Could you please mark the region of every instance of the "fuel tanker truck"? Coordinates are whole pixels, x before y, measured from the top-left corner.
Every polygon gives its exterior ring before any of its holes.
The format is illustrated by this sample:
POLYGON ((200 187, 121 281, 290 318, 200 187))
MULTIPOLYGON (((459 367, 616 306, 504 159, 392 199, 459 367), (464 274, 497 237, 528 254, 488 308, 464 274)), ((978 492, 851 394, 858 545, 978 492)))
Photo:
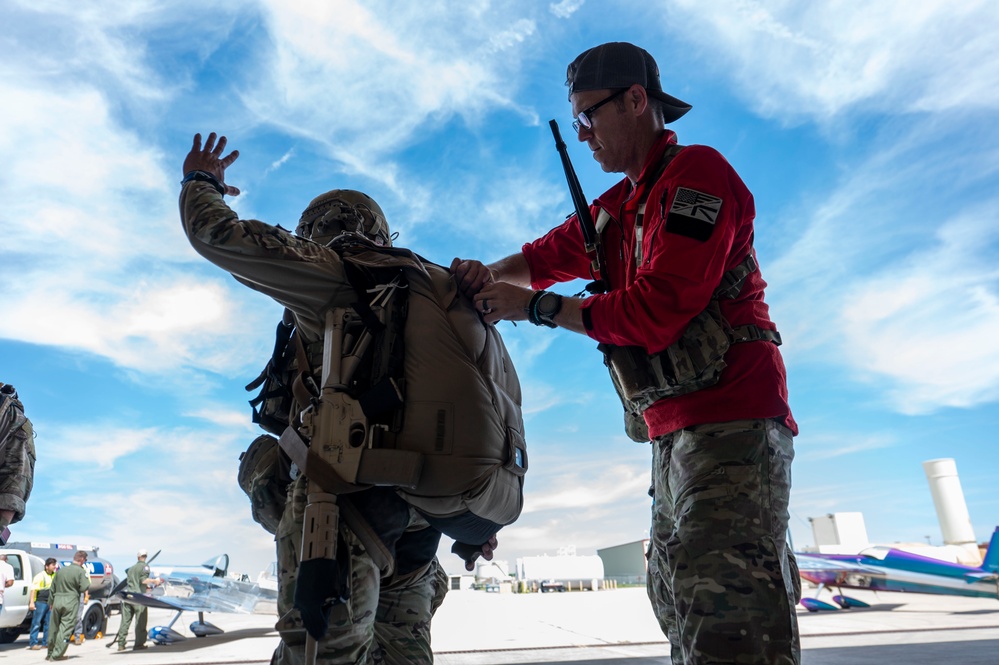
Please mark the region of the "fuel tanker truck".
POLYGON ((6 589, 0 620, 0 644, 13 642, 22 634, 29 633, 33 613, 28 609, 31 583, 34 576, 43 570, 45 558, 56 558, 58 568, 71 565, 74 553, 81 550, 87 552, 88 559, 85 565, 91 581, 87 602, 81 606, 82 632, 75 630, 74 639, 81 644, 84 639, 100 639, 106 631, 108 616, 114 611, 121 611, 121 599, 116 596, 112 597, 112 592, 119 581, 110 562, 99 557, 97 546, 79 546, 71 544, 23 542, 11 542, 0 549, 0 554, 6 554, 8 563, 15 569, 15 585, 6 589))

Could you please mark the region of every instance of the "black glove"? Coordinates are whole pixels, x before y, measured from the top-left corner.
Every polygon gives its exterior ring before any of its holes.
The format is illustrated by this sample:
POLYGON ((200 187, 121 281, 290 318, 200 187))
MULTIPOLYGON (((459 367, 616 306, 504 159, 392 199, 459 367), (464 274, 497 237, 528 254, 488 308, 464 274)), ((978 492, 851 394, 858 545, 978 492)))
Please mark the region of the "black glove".
POLYGON ((324 636, 327 630, 332 606, 338 602, 346 602, 349 597, 349 586, 338 562, 330 559, 313 559, 300 563, 294 597, 294 607, 299 610, 305 629, 314 639, 319 640, 324 636))
POLYGON ((473 545, 456 541, 452 544, 451 552, 457 555, 469 564, 473 564, 482 554, 481 545, 473 545))

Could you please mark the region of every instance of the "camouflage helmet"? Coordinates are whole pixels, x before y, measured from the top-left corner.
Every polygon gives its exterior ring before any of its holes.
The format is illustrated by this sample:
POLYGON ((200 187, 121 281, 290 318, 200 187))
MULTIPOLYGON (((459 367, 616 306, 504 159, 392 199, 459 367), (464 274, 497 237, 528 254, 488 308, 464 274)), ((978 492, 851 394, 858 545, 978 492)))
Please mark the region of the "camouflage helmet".
POLYGON ((296 235, 307 238, 324 245, 343 232, 355 232, 364 235, 377 244, 384 246, 391 246, 390 230, 382 209, 371 197, 359 191, 344 189, 335 189, 314 198, 303 212, 295 231, 296 235))

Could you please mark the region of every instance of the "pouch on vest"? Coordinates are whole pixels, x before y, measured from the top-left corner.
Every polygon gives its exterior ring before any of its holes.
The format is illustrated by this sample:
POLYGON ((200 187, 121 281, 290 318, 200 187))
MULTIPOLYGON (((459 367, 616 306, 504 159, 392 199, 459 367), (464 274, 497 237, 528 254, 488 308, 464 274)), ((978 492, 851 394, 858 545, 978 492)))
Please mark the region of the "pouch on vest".
POLYGON ((610 377, 623 407, 625 431, 629 438, 637 442, 648 442, 650 439, 647 425, 644 418, 643 411, 625 397, 625 389, 621 384, 616 371, 612 369, 607 356, 605 352, 605 363, 608 367, 610 377))
POLYGON ((280 448, 277 439, 270 435, 265 434, 257 437, 239 458, 240 462, 237 478, 239 485, 250 499, 252 518, 272 534, 276 534, 286 500, 287 488, 292 480, 290 473, 290 460, 280 448))
POLYGON ((608 367, 615 385, 620 387, 622 397, 643 411, 658 399, 690 393, 717 383, 725 366, 724 356, 730 346, 731 328, 721 314, 717 301, 713 301, 709 306, 691 321, 679 340, 660 353, 649 355, 641 347, 633 346, 624 347, 602 344, 598 348, 605 353, 605 363, 608 367))
POLYGON ((13 511, 12 523, 16 523, 24 517, 25 507, 33 487, 33 473, 36 458, 33 427, 29 419, 25 416, 23 406, 13 386, 0 383, 0 509, 13 511))
POLYGON ((245 389, 251 391, 261 388, 258 395, 250 401, 253 422, 269 433, 279 436, 289 424, 288 419, 293 402, 292 384, 297 367, 294 349, 290 342, 294 331, 294 322, 290 312, 286 309, 283 317, 277 326, 272 356, 262 371, 245 389))
POLYGON ((642 347, 601 344, 597 347, 603 352, 605 362, 625 410, 625 427, 629 437, 638 442, 645 442, 649 440, 643 414, 650 405, 661 399, 687 394, 717 384, 726 365, 724 357, 732 343, 763 340, 781 345, 779 333, 752 325, 746 325, 733 329, 721 312, 719 299, 732 299, 738 295, 747 276, 758 268, 751 252, 738 266, 726 273, 708 306, 690 322, 678 340, 663 351, 649 355, 642 347))

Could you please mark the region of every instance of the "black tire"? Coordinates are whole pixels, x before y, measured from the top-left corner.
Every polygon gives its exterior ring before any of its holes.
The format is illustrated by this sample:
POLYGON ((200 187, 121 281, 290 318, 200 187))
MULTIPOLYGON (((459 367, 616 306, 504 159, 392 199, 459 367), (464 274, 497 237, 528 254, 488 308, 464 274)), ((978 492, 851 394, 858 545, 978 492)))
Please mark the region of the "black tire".
POLYGON ((0 644, 8 644, 13 643, 20 635, 22 631, 18 628, 2 628, 0 631, 0 644))
POLYGON ((103 607, 98 603, 94 603, 86 610, 82 620, 83 626, 83 633, 86 639, 90 640, 95 639, 98 632, 105 633, 106 620, 103 607))

